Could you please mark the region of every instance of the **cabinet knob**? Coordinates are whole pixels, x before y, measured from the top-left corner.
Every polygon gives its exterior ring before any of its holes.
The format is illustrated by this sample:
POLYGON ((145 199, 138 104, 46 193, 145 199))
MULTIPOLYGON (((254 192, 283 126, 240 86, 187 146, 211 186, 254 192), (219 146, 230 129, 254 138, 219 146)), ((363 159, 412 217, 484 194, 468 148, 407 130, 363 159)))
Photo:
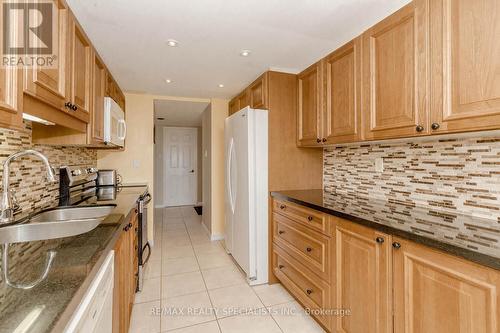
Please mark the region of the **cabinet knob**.
POLYGON ((313 293, 313 290, 311 289, 307 289, 306 292, 309 296, 310 295, 313 293))
POLYGON ((283 265, 279 265, 278 267, 279 269, 283 269, 285 267, 283 265))
POLYGON ((311 252, 312 250, 312 248, 311 247, 307 247, 306 250, 307 252, 311 252))
POLYGON ((431 126, 432 129, 434 130, 438 130, 440 127, 439 123, 433 123, 431 126))
POLYGON ((285 233, 285 231, 280 230, 279 229, 278 234, 280 234, 280 235, 285 233))
POLYGON ((321 143, 321 139, 319 138, 318 137, 316 141, 318 142, 316 143, 321 143))
POLYGON ((77 111, 78 109, 79 108, 75 105, 72 105, 71 109, 74 111, 77 111))
POLYGON ((416 127, 416 131, 419 132, 420 132, 424 131, 424 127, 421 125, 417 125, 416 127))
POLYGON ((282 209, 282 210, 286 208, 286 206, 284 205, 280 205, 280 209, 282 209))
POLYGON ((322 140, 323 143, 327 142, 327 140, 328 139, 324 138, 322 140))
POLYGON ((397 242, 395 242, 392 244, 393 248, 397 249, 401 248, 401 244, 397 242))
POLYGON ((312 216, 308 216, 307 219, 308 221, 312 221, 313 219, 313 217, 312 216))
POLYGON ((385 242, 383 241, 385 241, 383 237, 377 237, 376 240, 376 242, 381 244, 385 242))
POLYGON ((122 229, 126 232, 129 230, 129 226, 127 225, 122 229))
POLYGON ((64 106, 67 108, 72 109, 73 106, 71 102, 66 102, 64 106))

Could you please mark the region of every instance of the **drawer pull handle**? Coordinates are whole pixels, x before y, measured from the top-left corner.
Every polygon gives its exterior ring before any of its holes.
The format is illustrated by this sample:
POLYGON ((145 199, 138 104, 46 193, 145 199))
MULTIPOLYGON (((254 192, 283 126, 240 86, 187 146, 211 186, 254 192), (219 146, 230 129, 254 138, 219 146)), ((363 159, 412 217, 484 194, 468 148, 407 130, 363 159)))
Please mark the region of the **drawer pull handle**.
POLYGON ((311 289, 307 289, 306 292, 309 296, 310 295, 313 293, 313 290, 311 289))
POLYGON ((278 234, 280 234, 280 235, 285 233, 285 231, 280 230, 279 229, 278 234))
POLYGON ((279 265, 278 267, 279 269, 283 269, 285 267, 283 265, 279 265))
POLYGON ((383 237, 377 237, 376 240, 376 242, 381 244, 385 242, 383 241, 385 241, 383 237))
POLYGON ((311 252, 312 250, 312 248, 311 247, 307 247, 306 250, 307 252, 311 252))
POLYGON ((308 221, 312 221, 313 219, 313 217, 311 216, 309 216, 307 217, 308 221))
POLYGON ((282 209, 282 210, 286 208, 286 206, 284 205, 280 205, 280 209, 282 209))

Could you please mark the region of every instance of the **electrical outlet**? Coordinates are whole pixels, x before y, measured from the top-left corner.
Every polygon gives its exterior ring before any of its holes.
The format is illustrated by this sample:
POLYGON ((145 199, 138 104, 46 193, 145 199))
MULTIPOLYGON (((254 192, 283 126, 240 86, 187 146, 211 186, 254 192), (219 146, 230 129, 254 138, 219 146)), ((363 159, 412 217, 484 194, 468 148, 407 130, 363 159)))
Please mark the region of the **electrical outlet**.
POLYGON ((135 160, 135 158, 132 162, 132 167, 136 169, 140 167, 140 162, 139 160, 135 160))
POLYGON ((375 171, 380 173, 384 172, 384 162, 383 158, 379 158, 381 157, 375 159, 375 171))

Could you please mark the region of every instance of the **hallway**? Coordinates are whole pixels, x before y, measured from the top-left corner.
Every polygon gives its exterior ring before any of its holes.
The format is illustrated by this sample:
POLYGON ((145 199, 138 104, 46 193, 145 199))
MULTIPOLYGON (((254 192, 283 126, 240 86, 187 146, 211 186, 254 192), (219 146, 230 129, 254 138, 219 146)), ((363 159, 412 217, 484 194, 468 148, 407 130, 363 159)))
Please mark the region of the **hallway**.
POLYGON ((170 331, 181 333, 199 332, 214 333, 257 332, 262 333, 273 332, 294 333, 323 332, 322 328, 301 308, 280 284, 251 287, 245 281, 243 275, 219 242, 211 242, 201 223, 201 216, 197 215, 192 206, 156 209, 154 251, 146 268, 144 290, 136 295, 130 327, 131 333, 154 333, 170 331))

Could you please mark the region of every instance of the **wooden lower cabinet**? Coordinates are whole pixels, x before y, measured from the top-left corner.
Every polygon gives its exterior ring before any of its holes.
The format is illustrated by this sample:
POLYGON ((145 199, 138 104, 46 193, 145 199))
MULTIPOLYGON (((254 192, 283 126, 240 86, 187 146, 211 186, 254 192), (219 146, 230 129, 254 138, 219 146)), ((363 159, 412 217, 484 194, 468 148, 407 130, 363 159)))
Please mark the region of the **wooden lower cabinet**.
POLYGON ((115 277, 113 307, 113 333, 127 333, 129 329, 131 313, 136 291, 138 272, 137 259, 137 235, 138 217, 136 209, 132 214, 129 224, 125 226, 115 246, 115 277))
POLYGON ((491 333, 500 331, 500 272, 480 266, 462 259, 401 239, 394 238, 394 243, 398 249, 393 250, 394 266, 394 333, 440 333, 445 332, 468 333, 491 333))
POLYGON ((332 296, 336 309, 343 309, 349 311, 349 315, 336 317, 332 326, 338 332, 361 333, 387 333, 392 332, 391 282, 391 236, 376 231, 368 228, 338 219, 335 231, 335 277, 336 289, 332 296))
POLYGON ((328 332, 357 333, 449 333, 500 333, 500 272, 410 241, 395 237, 355 223, 301 206, 301 210, 310 214, 323 214, 331 226, 331 235, 323 235, 301 223, 300 219, 286 217, 280 210, 280 206, 292 204, 283 200, 273 200, 273 230, 272 263, 275 275, 285 288, 305 307, 312 310, 311 314, 328 332), (313 254, 300 251, 306 243, 322 249, 322 253, 313 254), (326 259, 330 261, 328 267, 319 264, 326 259))

